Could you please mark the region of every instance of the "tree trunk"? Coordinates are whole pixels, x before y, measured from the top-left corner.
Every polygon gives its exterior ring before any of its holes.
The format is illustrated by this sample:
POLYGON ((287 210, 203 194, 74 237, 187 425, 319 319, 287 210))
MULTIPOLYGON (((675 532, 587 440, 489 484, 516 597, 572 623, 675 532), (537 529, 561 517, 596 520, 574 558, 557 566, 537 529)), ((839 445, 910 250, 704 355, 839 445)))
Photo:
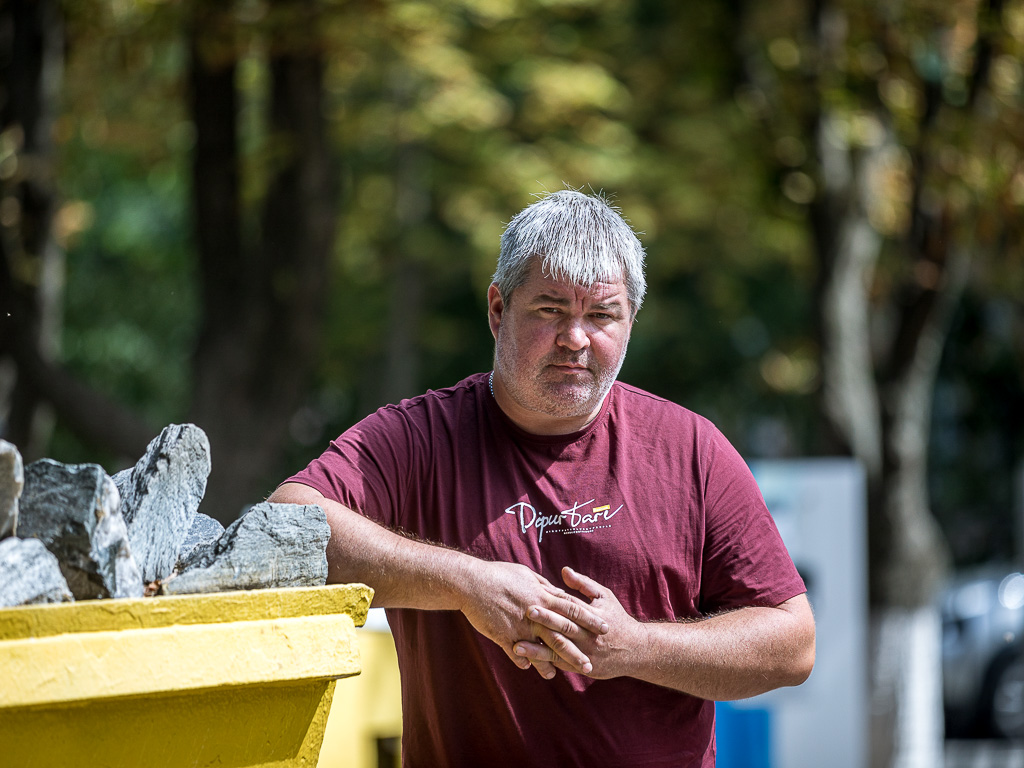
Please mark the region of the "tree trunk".
POLYGON ((871 277, 883 240, 871 229, 863 206, 864 178, 881 151, 875 149, 850 160, 858 166, 848 175, 851 187, 816 204, 812 213, 816 232, 839 232, 836 238, 816 237, 820 268, 818 301, 824 414, 849 453, 863 463, 868 481, 869 568, 872 604, 870 741, 873 768, 920 768, 941 766, 941 691, 934 681, 941 680, 940 631, 937 613, 930 603, 947 563, 944 543, 929 509, 927 494, 927 457, 930 404, 946 322, 962 283, 954 279, 947 282, 942 309, 917 329, 916 335, 904 330, 901 371, 880 387, 876 361, 871 352, 869 322, 871 277))
POLYGON ((0 435, 17 445, 27 461, 43 456, 56 417, 61 419, 83 438, 132 460, 142 453, 155 432, 133 413, 79 381, 58 364, 64 282, 64 253, 54 235, 54 221, 59 208, 52 134, 63 75, 64 29, 58 3, 53 0, 9 0, 0 4, 0 81, 4 90, 0 112, 0 134, 11 159, 6 160, 12 173, 0 176, 0 309, 0 435))
POLYGON ((407 234, 427 218, 430 206, 429 191, 425 180, 423 150, 415 144, 399 141, 395 152, 396 164, 394 175, 397 181, 395 218, 396 234, 389 242, 385 260, 390 273, 390 290, 388 312, 388 326, 384 380, 374 389, 382 402, 375 403, 376 407, 418 394, 421 372, 419 333, 425 312, 425 275, 421 259, 406 250, 407 234))
POLYGON ((0 377, 0 423, 6 439, 19 445, 26 458, 38 457, 52 430, 53 412, 24 362, 30 358, 52 361, 58 352, 65 256, 54 240, 52 224, 57 209, 52 128, 63 68, 63 24, 57 3, 52 0, 11 0, 0 5, 0 59, 0 81, 3 85, 0 125, 3 143, 14 158, 13 172, 0 178, 0 266, 0 324, 0 355, 9 361, 0 377))
MULTIPOLYGON (((883 166, 896 143, 882 107, 873 111, 881 137, 864 147, 842 146, 838 131, 827 131, 832 110, 823 100, 815 102, 815 134, 822 192, 811 207, 812 232, 820 269, 817 304, 821 350, 823 413, 843 449, 862 461, 868 480, 869 569, 871 606, 871 758, 873 768, 932 768, 942 765, 941 627, 933 599, 949 564, 947 548, 930 509, 927 486, 927 465, 932 394, 949 322, 966 280, 967 249, 958 245, 947 217, 930 215, 924 210, 921 195, 926 159, 923 152, 912 153, 913 219, 905 241, 900 246, 913 279, 888 295, 896 322, 885 325, 877 314, 873 275, 885 241, 869 222, 870 197, 879 193, 870 181, 883 166)), ((836 22, 839 11, 821 5, 816 36, 821 64, 837 60, 844 42, 835 36, 846 24, 836 22)), ((927 136, 936 108, 929 103, 921 119, 921 136, 927 136)))
POLYGON ((941 674, 940 644, 934 640, 942 633, 937 611, 927 606, 915 609, 901 608, 877 608, 872 612, 869 636, 869 654, 872 661, 870 693, 871 732, 870 747, 871 765, 895 768, 940 768, 943 764, 943 736, 941 674))
MULTIPOLYGON (((380 246, 380 260, 384 268, 388 287, 386 324, 381 345, 381 359, 368 367, 360 383, 359 412, 369 413, 386 404, 395 403, 419 393, 422 365, 420 336, 426 301, 426 276, 421 255, 408 247, 409 234, 424 223, 430 213, 429 158, 419 140, 407 138, 397 124, 392 127, 390 155, 381 170, 395 181, 392 230, 380 246)), ((418 77, 413 69, 383 45, 377 55, 393 57, 386 68, 385 93, 399 115, 412 109, 420 97, 418 77)))
POLYGON ((236 116, 235 63, 228 5, 200 4, 192 31, 193 112, 198 134, 194 166, 197 242, 201 267, 203 323, 194 360, 194 388, 191 417, 209 436, 213 460, 203 511, 225 522, 235 518, 245 506, 265 498, 279 478, 281 450, 288 440, 290 420, 300 407, 318 348, 336 217, 333 169, 324 123, 322 51, 307 44, 301 48, 290 41, 290 30, 316 28, 315 4, 301 0, 279 0, 271 7, 269 132, 275 159, 260 220, 261 234, 258 244, 243 241, 236 116))
MULTIPOLYGON (((928 421, 946 317, 934 317, 917 338, 905 371, 869 396, 855 381, 857 363, 869 374, 876 369, 863 357, 867 342, 836 323, 850 310, 841 308, 867 304, 867 286, 837 270, 824 281, 821 308, 822 377, 827 401, 825 411, 835 432, 845 438, 850 453, 862 461, 868 478, 869 566, 872 608, 871 679, 878 687, 871 694, 873 768, 941 766, 941 691, 934 681, 941 680, 939 621, 932 600, 948 562, 944 541, 930 512, 927 491, 928 421), (882 404, 881 430, 877 430, 878 402, 882 404), (931 703, 920 701, 923 695, 935 696, 931 703), (873 432, 878 443, 866 439, 873 432)), ((950 280, 947 305, 952 306, 958 288, 950 280)), ((840 231, 852 225, 848 222, 835 222, 840 231)), ((854 257, 840 254, 839 262, 854 257)))

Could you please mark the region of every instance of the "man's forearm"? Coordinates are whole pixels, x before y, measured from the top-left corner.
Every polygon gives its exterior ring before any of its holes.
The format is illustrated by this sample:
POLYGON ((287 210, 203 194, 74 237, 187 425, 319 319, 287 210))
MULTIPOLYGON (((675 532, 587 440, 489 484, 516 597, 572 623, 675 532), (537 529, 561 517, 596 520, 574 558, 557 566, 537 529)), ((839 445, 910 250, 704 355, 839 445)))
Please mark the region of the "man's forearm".
MULTIPOLYGON (((775 607, 749 607, 697 621, 642 623, 627 614, 612 591, 588 576, 563 567, 565 585, 582 593, 595 611, 607 621, 610 630, 600 637, 571 630, 567 635, 593 662, 592 678, 629 676, 711 700, 727 700, 749 697, 781 686, 801 684, 809 674, 814 663, 815 635, 813 615, 805 595, 799 595, 775 607)), ((549 661, 565 669, 552 655, 551 647, 523 640, 515 645, 514 652, 536 663, 549 661)), ((559 618, 539 608, 531 613, 535 622, 556 628, 559 618)))
POLYGON ((470 555, 402 536, 325 497, 314 489, 300 484, 290 483, 281 486, 269 497, 268 501, 282 503, 317 504, 324 509, 331 531, 331 537, 327 547, 328 583, 362 582, 374 588, 373 606, 391 608, 418 608, 428 610, 457 610, 461 608, 460 588, 464 586, 464 573, 469 566, 470 555))
POLYGON ((745 698, 784 686, 799 685, 809 676, 814 660, 814 640, 813 619, 804 595, 775 607, 748 607, 699 621, 680 623, 650 623, 641 625, 643 639, 632 675, 650 682, 680 690, 705 699, 730 700, 745 698))
MULTIPOLYGON (((400 535, 381 526, 310 487, 295 483, 282 484, 268 499, 280 503, 319 504, 324 510, 332 533, 327 547, 328 579, 331 583, 362 582, 374 589, 374 607, 461 611, 475 629, 500 647, 518 667, 529 668, 529 661, 513 653, 513 643, 526 637, 551 637, 546 629, 536 630, 526 613, 531 606, 540 605, 574 633, 598 636, 609 629, 603 619, 583 602, 571 596, 525 566, 512 563, 485 561, 457 550, 400 535)), ((593 670, 588 658, 571 640, 559 648, 559 659, 575 672, 588 673, 593 670)), ((555 671, 544 664, 539 671, 555 671)))

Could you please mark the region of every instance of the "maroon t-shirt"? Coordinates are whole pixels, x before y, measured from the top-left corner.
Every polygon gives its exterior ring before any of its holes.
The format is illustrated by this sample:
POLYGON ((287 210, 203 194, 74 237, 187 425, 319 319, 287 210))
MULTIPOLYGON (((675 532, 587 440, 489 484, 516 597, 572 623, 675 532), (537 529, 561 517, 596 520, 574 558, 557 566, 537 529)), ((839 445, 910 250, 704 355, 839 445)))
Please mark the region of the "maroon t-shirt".
MULTIPOLYGON (((562 587, 560 570, 565 564, 611 588, 627 612, 643 622, 692 618, 742 606, 778 604, 805 591, 746 464, 711 422, 677 405, 620 382, 613 386, 597 418, 583 430, 569 435, 539 436, 523 432, 504 415, 489 392, 487 374, 476 374, 454 386, 382 408, 342 434, 322 456, 289 480, 307 485, 381 523, 488 559, 522 563, 562 587)), ((708 767, 714 765, 714 708, 711 702, 631 678, 600 680, 559 672, 552 681, 516 667, 495 644, 477 633, 459 611, 389 610, 400 665, 403 703, 403 763, 412 767, 476 766, 535 766, 708 767)))

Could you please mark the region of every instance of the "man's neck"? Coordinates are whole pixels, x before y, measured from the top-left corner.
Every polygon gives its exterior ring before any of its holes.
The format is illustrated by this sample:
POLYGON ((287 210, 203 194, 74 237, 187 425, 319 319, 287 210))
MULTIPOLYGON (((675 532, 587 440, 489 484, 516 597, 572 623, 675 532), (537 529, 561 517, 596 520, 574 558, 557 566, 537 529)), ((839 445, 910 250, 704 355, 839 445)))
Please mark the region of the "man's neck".
POLYGON ((492 372, 489 379, 490 390, 497 404, 509 419, 521 429, 531 434, 545 436, 572 434, 581 430, 594 421, 600 413, 604 403, 603 397, 593 411, 585 415, 568 417, 558 416, 523 407, 509 393, 500 376, 492 372))

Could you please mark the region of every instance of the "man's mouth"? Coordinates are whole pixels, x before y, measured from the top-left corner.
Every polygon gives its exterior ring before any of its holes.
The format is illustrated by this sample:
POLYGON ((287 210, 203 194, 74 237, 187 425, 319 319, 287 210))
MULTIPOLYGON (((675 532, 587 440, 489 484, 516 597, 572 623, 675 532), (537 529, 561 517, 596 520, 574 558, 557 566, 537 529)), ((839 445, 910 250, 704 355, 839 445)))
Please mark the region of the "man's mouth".
POLYGON ((578 363, 564 363, 552 363, 551 366, 564 373, 574 373, 589 372, 588 366, 578 363))

